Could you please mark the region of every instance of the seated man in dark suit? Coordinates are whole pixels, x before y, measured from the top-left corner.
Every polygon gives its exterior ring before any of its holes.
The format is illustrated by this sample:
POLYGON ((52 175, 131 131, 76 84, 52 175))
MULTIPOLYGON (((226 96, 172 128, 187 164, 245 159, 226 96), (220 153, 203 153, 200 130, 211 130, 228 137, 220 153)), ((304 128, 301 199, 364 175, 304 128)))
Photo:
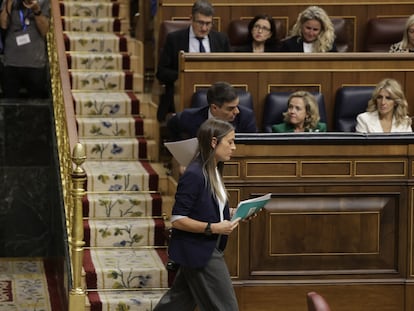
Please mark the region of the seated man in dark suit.
POLYGON ((178 56, 180 51, 189 52, 228 52, 231 50, 228 38, 226 34, 212 30, 214 9, 210 3, 204 0, 197 0, 192 7, 191 26, 185 29, 172 32, 168 34, 160 57, 156 75, 157 79, 163 84, 165 84, 165 92, 160 101, 157 114, 157 118, 160 122, 164 121, 167 114, 175 112, 174 97, 174 84, 178 77, 178 56))
POLYGON ((226 82, 216 82, 207 90, 207 98, 208 106, 197 108, 188 108, 178 113, 168 121, 167 126, 169 133, 170 139, 174 141, 196 137, 198 129, 202 123, 210 117, 214 117, 232 123, 235 129, 236 133, 256 133, 257 131, 255 116, 252 110, 248 108, 239 105, 239 97, 233 86, 226 82))

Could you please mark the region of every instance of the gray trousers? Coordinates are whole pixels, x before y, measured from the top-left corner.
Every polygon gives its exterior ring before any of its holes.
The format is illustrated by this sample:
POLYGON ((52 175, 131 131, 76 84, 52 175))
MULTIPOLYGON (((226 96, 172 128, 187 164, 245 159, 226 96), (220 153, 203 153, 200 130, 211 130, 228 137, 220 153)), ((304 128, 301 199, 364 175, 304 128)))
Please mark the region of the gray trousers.
POLYGON ((238 311, 238 306, 237 301, 229 273, 221 251, 215 249, 206 267, 199 269, 195 269, 184 267, 180 267, 178 271, 172 286, 161 299, 152 311, 193 311, 197 305, 200 311, 238 311))

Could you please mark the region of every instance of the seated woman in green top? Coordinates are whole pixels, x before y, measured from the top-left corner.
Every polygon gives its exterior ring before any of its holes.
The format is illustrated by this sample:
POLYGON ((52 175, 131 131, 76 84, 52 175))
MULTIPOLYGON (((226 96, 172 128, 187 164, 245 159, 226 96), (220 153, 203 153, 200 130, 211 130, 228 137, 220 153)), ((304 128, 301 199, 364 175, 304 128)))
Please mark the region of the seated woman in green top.
POLYGON ((276 133, 293 132, 326 132, 327 128, 326 124, 322 122, 319 122, 320 118, 317 102, 314 96, 308 92, 304 91, 296 91, 289 96, 288 103, 288 110, 284 114, 284 122, 272 126, 272 132, 276 133))

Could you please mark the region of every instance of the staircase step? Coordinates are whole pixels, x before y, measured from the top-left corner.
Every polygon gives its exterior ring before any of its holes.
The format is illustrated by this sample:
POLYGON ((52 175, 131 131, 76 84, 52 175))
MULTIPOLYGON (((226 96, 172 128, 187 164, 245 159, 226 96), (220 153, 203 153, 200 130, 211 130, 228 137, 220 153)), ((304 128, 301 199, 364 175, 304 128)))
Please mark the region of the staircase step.
POLYGON ((158 140, 149 139, 151 140, 146 140, 147 154, 147 160, 151 162, 152 163, 158 162, 159 160, 159 144, 158 140))
POLYGON ((83 206, 84 217, 94 218, 95 217, 101 218, 108 217, 140 217, 161 216, 161 206, 164 202, 159 193, 120 193, 112 192, 110 193, 89 193, 84 197, 83 206))
POLYGON ((94 33, 82 32, 64 32, 65 46, 65 50, 68 51, 101 52, 126 52, 128 43, 126 37, 118 34, 112 33, 100 33, 92 32, 94 33))
POLYGON ((127 52, 119 53, 100 53, 78 52, 72 52, 67 52, 68 67, 73 70, 73 69, 80 70, 116 70, 121 71, 130 69, 130 56, 127 52))
MULTIPOLYGON (((175 201, 175 197, 170 195, 164 195, 162 198, 162 214, 166 219, 166 221, 169 221, 170 217, 170 216, 172 213, 172 209, 175 201)), ((169 222, 167 225, 166 223, 166 227, 170 227, 169 222)))
POLYGON ((128 218, 96 219, 84 219, 84 227, 85 247, 129 247, 152 246, 161 246, 165 245, 165 229, 163 220, 160 218, 128 218))
MULTIPOLYGON (((140 104, 139 110, 141 115, 147 119, 151 119, 156 120, 157 110, 158 106, 153 102, 151 94, 143 93, 135 93, 136 98, 139 100, 140 104)), ((159 128, 159 123, 158 125, 158 130, 159 128)))
POLYGON ((104 91, 113 91, 132 90, 136 92, 142 91, 141 83, 143 78, 141 74, 136 73, 129 71, 86 71, 70 70, 71 87, 73 90, 104 91))
POLYGON ((72 94, 75 104, 75 109, 77 116, 109 115, 114 116, 131 115, 138 115, 140 112, 140 101, 133 92, 77 92, 75 90, 72 94))
POLYGON ((110 1, 65 1, 60 3, 61 16, 75 16, 88 17, 103 18, 107 18, 108 16, 115 17, 119 16, 120 7, 119 3, 110 1))
POLYGON ((84 268, 87 287, 90 289, 118 289, 127 288, 131 289, 148 288, 166 288, 168 285, 168 274, 165 265, 167 259, 165 248, 144 248, 140 249, 126 248, 100 248, 98 249, 85 249, 84 254, 84 268))
POLYGON ((140 136, 144 136, 143 119, 139 117, 101 117, 97 116, 95 117, 77 117, 76 119, 78 127, 78 134, 80 137, 89 138, 95 137, 104 138, 128 138, 140 136))
POLYGON ((62 17, 62 26, 64 31, 69 31, 92 32, 121 32, 121 19, 112 17, 106 18, 101 18, 97 19, 96 17, 80 17, 74 16, 76 17, 62 17))
POLYGON ((79 138, 79 142, 84 146, 86 154, 87 160, 116 160, 120 161, 129 160, 147 159, 147 152, 146 141, 145 139, 127 138, 114 138, 110 139, 88 138, 79 138))
POLYGON ((170 191, 172 190, 171 186, 174 182, 170 175, 169 169, 167 168, 165 164, 157 162, 156 163, 152 162, 151 161, 151 166, 159 178, 158 183, 158 189, 157 189, 163 196, 167 194, 175 193, 175 188, 173 192, 170 191))
POLYGON ((84 163, 83 167, 85 170, 88 177, 87 182, 87 190, 96 192, 103 191, 158 191, 158 185, 159 177, 149 162, 145 161, 89 161, 89 160, 84 163))
POLYGON ((134 311, 145 311, 152 310, 165 292, 166 292, 166 289, 160 289, 158 290, 122 290, 116 291, 89 291, 88 296, 90 304, 90 310, 93 311, 125 310, 134 311))

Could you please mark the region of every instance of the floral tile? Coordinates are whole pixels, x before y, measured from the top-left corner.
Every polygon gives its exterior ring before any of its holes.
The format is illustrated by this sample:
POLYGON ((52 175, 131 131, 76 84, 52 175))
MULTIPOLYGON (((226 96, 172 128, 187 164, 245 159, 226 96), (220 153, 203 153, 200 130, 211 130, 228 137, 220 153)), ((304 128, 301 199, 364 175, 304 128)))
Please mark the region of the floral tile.
POLYGON ((90 230, 90 237, 89 246, 94 247, 132 247, 154 245, 154 220, 150 218, 136 218, 130 219, 104 220, 89 219, 88 223, 90 230))
POLYGON ((114 249, 90 249, 91 258, 97 277, 97 288, 119 289, 126 288, 166 288, 168 281, 168 274, 163 263, 155 250, 151 249, 129 249, 118 248, 114 249))
POLYGON ((109 115, 113 116, 120 115, 127 115, 131 114, 131 99, 126 92, 72 92, 74 98, 76 107, 75 107, 77 115, 92 115, 109 115))
POLYGON ((71 70, 75 69, 77 70, 81 69, 86 70, 116 70, 123 71, 122 60, 122 55, 119 53, 70 53, 71 65, 71 70))
POLYGON ((138 160, 139 148, 139 141, 135 138, 121 138, 109 139, 79 138, 79 142, 84 146, 86 154, 87 160, 130 160, 134 159, 138 160))
MULTIPOLYGON (((102 303, 102 310, 113 311, 125 310, 132 311, 147 311, 152 310, 164 294, 166 290, 159 290, 157 291, 106 291, 96 292, 99 303, 102 303)), ((90 295, 91 304, 95 303, 94 302, 94 298, 91 297, 92 293, 90 295)))
POLYGON ((79 17, 95 17, 104 18, 112 15, 113 3, 109 2, 89 1, 64 1, 64 11, 66 16, 79 17))
POLYGON ((78 131, 78 135, 81 137, 95 137, 104 138, 119 137, 117 138, 136 137, 137 135, 141 135, 144 133, 136 133, 135 128, 136 119, 129 117, 118 117, 114 118, 106 117, 108 118, 102 117, 91 118, 83 117, 77 117, 78 131))
POLYGON ((90 17, 86 18, 64 18, 64 29, 68 31, 96 32, 113 32, 114 26, 115 18, 109 17, 111 18, 101 18, 97 19, 96 17, 90 17))
POLYGON ((64 32, 70 41, 70 50, 75 50, 79 52, 81 51, 86 52, 120 52, 120 37, 112 33, 96 33, 64 32))
POLYGON ((71 71, 72 84, 72 88, 78 90, 104 90, 112 90, 119 91, 125 89, 125 71, 114 71, 110 72, 106 71, 71 71))
POLYGON ((87 187, 88 191, 149 191, 149 174, 139 161, 86 161, 83 166, 88 176, 88 185, 87 187))
POLYGON ((149 194, 125 194, 109 195, 89 193, 87 197, 89 204, 89 213, 88 217, 147 217, 152 216, 152 196, 149 194))

